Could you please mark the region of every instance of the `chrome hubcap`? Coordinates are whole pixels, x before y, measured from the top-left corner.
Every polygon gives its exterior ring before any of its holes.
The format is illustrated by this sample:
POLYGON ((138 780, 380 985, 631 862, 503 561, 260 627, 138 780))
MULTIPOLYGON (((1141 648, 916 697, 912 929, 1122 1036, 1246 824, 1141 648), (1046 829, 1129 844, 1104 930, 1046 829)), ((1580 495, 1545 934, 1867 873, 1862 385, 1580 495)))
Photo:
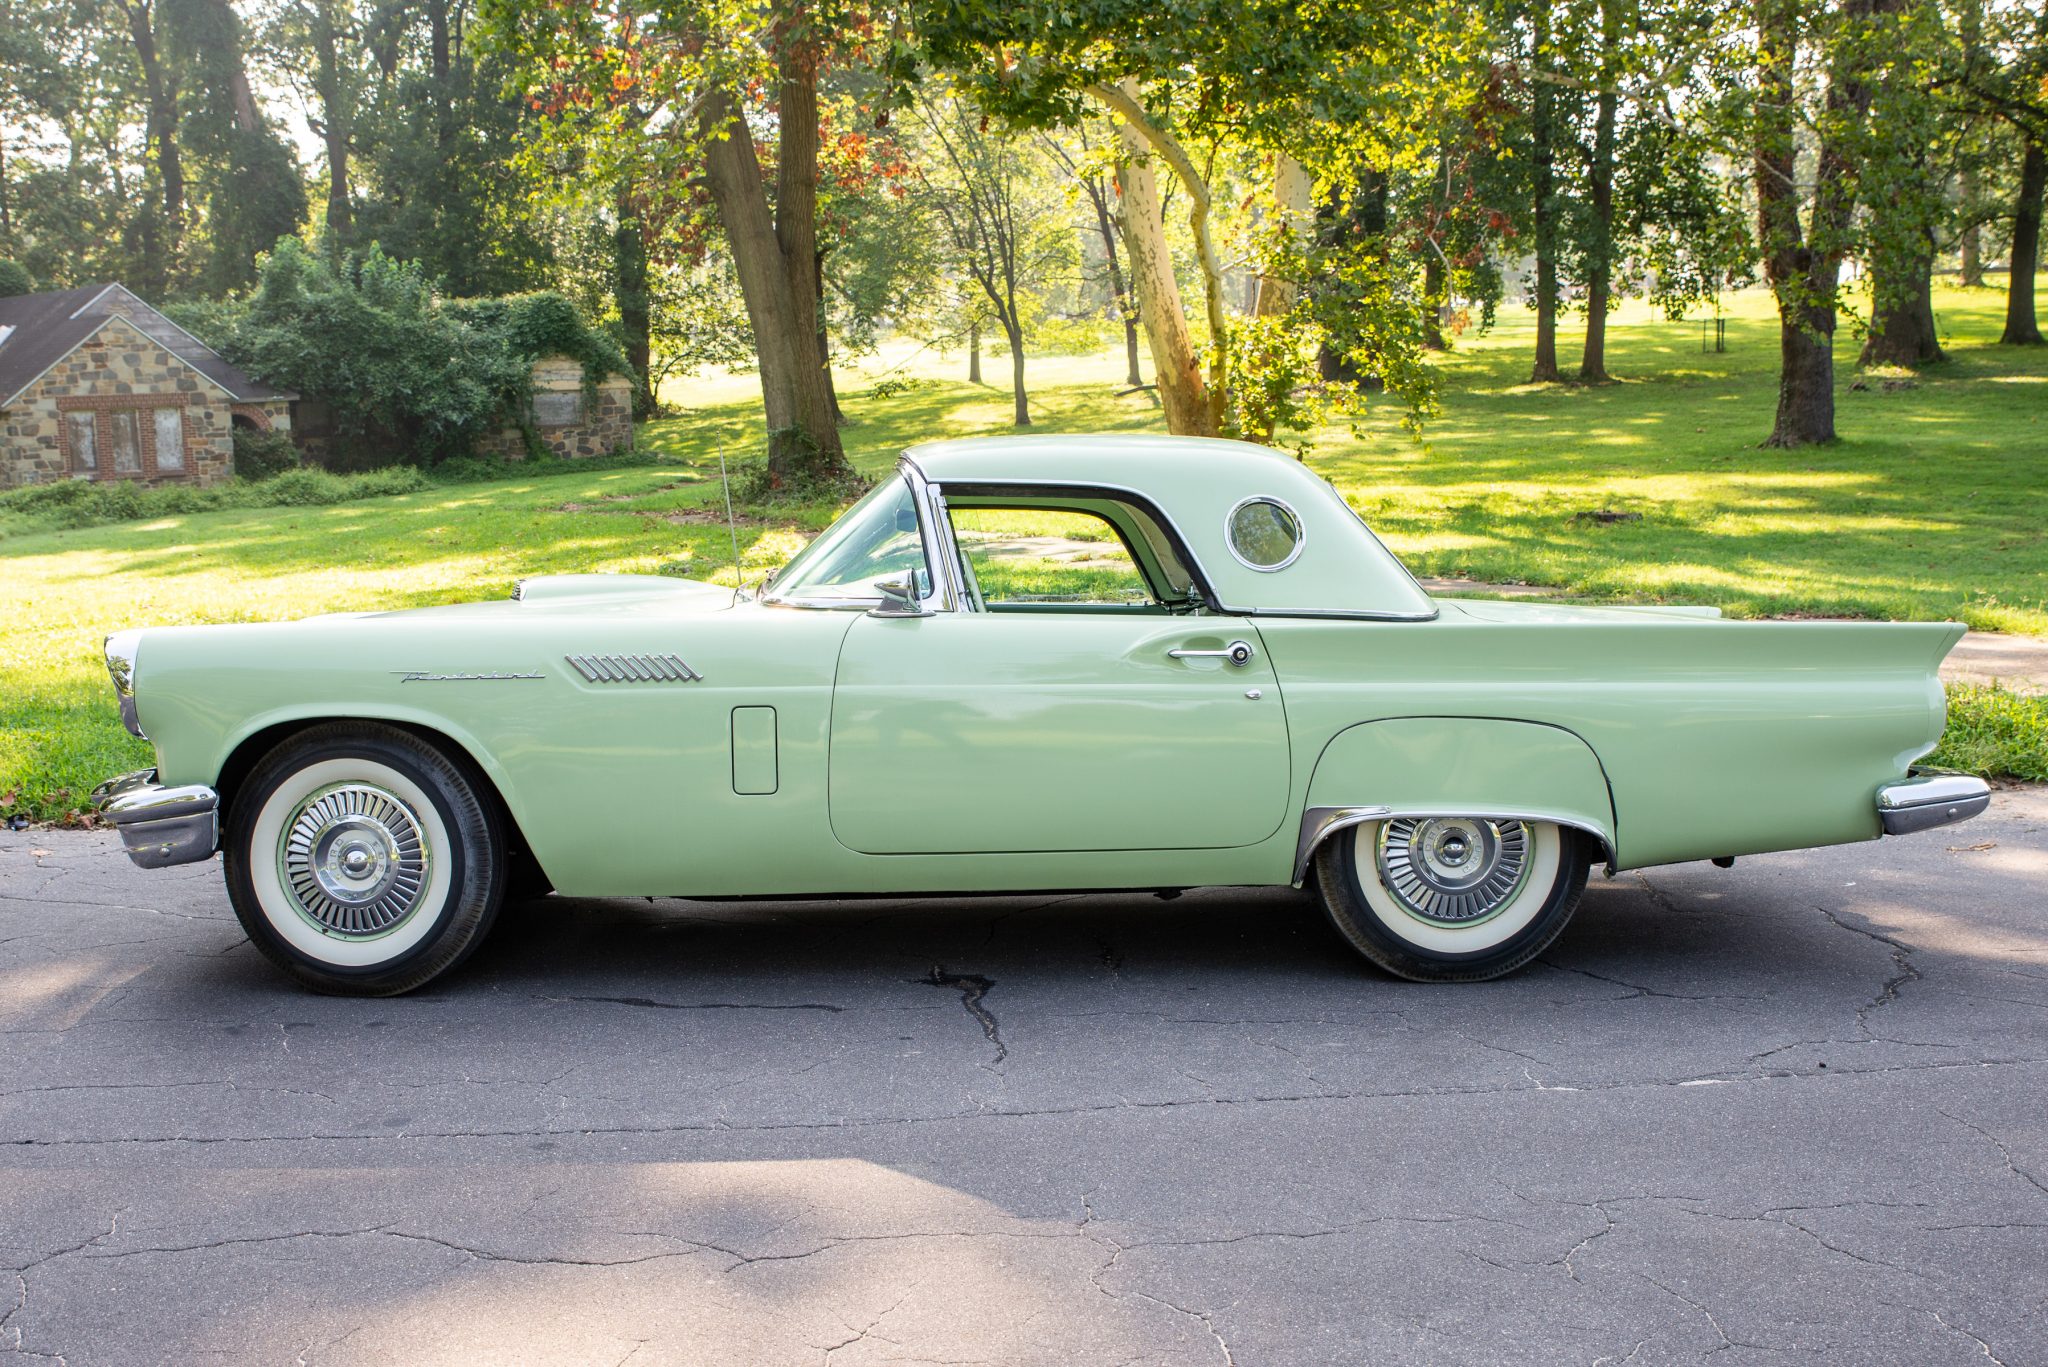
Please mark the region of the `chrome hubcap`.
POLYGON ((279 853, 281 879, 299 912, 325 933, 344 938, 368 938, 390 931, 417 910, 427 881, 429 858, 416 815, 403 801, 382 788, 360 782, 324 787, 304 800, 286 823, 279 853))
POLYGON ((1388 821, 1380 828, 1376 859, 1382 882, 1402 908, 1421 919, 1442 925, 1467 926, 1489 918, 1506 906, 1523 887, 1529 868, 1529 834, 1522 822, 1466 818, 1405 818, 1388 821))

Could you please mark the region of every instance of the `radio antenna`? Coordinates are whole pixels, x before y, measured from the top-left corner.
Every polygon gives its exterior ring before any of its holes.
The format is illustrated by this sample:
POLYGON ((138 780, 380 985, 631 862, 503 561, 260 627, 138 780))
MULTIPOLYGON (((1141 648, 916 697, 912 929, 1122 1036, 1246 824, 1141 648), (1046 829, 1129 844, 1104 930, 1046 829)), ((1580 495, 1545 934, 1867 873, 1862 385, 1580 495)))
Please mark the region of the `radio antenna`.
POLYGON ((731 544, 732 558, 735 578, 733 603, 738 604, 742 591, 742 561, 737 536, 737 530, 731 495, 729 474, 724 453, 721 448, 719 455, 724 499, 731 544))

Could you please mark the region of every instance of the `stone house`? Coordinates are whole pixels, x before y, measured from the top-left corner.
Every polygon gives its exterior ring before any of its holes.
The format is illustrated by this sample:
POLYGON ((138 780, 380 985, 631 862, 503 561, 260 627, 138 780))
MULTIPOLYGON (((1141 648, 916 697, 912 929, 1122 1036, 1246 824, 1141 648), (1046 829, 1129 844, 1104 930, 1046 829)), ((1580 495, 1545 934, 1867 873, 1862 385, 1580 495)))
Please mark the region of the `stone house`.
POLYGON ((0 488, 68 478, 211 484, 232 475, 232 428, 288 429, 292 396, 245 374, 121 285, 113 284, 0 298, 0 488))
MULTIPOLYGON (((622 375, 607 375, 596 385, 594 396, 585 392, 583 364, 573 358, 560 355, 540 358, 532 366, 532 396, 529 417, 540 442, 560 458, 603 456, 632 445, 632 383, 622 375)), ((509 425, 476 442, 477 453, 513 460, 525 459, 528 449, 521 427, 509 425)))

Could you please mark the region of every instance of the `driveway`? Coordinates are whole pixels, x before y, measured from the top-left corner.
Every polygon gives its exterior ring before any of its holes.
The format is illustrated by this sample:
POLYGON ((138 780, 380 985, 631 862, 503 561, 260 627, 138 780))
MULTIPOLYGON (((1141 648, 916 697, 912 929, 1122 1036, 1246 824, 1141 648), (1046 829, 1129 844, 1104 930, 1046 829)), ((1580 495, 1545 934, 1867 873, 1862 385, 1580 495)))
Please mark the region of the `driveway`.
POLYGON ((323 1000, 288 987, 244 943, 211 866, 144 875, 102 834, 0 835, 0 1351, 73 1363, 1012 1363, 1775 1362, 2048 1363, 2048 793, 2013 790, 1969 825, 1858 847, 1595 878, 1574 926, 1541 964, 1501 984, 1438 989, 1391 982, 1354 962, 1297 894, 1236 892, 905 903, 549 902, 506 923, 471 967, 406 1000, 323 1000))

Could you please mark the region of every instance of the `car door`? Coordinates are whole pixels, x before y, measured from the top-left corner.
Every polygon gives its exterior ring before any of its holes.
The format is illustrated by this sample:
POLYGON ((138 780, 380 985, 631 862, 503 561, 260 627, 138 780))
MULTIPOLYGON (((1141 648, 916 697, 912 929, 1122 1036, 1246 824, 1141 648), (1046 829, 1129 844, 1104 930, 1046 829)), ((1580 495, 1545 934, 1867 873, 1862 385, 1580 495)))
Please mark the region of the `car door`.
MULTIPOLYGON (((1205 849, 1252 845, 1271 835, 1283 821, 1289 797, 1289 743, 1280 691, 1255 626, 1245 617, 1170 613, 1157 606, 1037 601, 1030 594, 997 610, 963 610, 919 617, 868 616, 854 623, 842 643, 835 683, 829 745, 829 813, 835 837, 848 848, 874 854, 1205 849)), ((966 607, 988 608, 978 589, 966 607)))

